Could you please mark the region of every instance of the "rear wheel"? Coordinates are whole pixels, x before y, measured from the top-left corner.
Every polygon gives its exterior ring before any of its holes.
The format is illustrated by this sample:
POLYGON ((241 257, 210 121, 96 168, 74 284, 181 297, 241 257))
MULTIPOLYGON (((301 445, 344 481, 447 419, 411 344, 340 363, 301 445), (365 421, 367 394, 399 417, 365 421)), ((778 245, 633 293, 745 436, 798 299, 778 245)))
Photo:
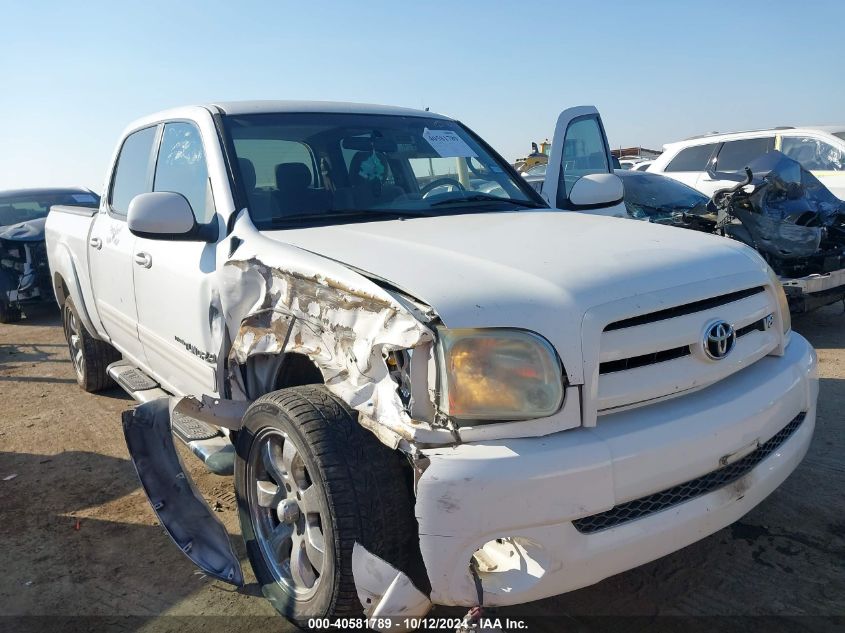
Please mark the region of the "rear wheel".
POLYGON ((386 447, 356 422, 357 414, 321 385, 307 385, 280 390, 261 397, 246 412, 243 429, 238 433, 235 481, 241 525, 250 561, 265 596, 280 613, 305 629, 310 618, 360 616, 362 611, 352 575, 351 556, 356 541, 398 569, 406 569, 417 546, 412 500, 406 483, 402 455, 386 447))
POLYGON ((100 391, 114 384, 106 372, 108 365, 120 359, 119 353, 107 343, 90 336, 80 319, 71 299, 67 298, 62 308, 62 315, 63 327, 71 359, 79 386, 87 392, 95 392, 100 391))

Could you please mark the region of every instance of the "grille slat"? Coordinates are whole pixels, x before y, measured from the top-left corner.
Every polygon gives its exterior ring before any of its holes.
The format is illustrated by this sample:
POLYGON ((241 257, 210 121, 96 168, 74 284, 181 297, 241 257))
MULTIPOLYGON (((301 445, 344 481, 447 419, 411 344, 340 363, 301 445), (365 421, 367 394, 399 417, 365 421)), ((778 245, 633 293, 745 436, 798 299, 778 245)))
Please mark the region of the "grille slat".
MULTIPOLYGON (((684 357, 692 353, 689 345, 679 347, 638 356, 600 363, 599 374, 606 374, 638 368, 684 357)), ((766 331, 766 316, 764 318, 736 330, 736 337, 739 338, 753 331, 766 331)))
POLYGON ((764 287, 759 286, 674 307, 614 322, 606 326, 604 331, 610 331, 652 323, 668 319, 695 313, 721 306, 764 292, 764 287))
POLYGON ((805 413, 801 413, 770 439, 748 455, 737 461, 710 473, 660 492, 621 504, 605 512, 574 520, 573 524, 580 533, 589 534, 615 527, 654 514, 716 490, 732 483, 747 474, 762 461, 774 452, 795 433, 805 419, 805 413))

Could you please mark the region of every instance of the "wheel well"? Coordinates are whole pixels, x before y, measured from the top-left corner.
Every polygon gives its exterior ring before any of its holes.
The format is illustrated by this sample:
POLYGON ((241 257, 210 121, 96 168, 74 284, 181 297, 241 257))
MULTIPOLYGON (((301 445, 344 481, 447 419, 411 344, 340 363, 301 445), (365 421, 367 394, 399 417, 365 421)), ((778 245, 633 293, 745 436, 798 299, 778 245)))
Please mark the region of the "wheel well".
POLYGON ((312 384, 324 384, 324 378, 318 367, 314 364, 312 360, 303 354, 295 353, 287 353, 284 358, 276 378, 276 389, 312 384))
POLYGON ((56 273, 53 282, 55 295, 58 302, 60 306, 63 306, 67 298, 68 294, 68 289, 63 279, 60 274, 56 273))
POLYGON ((279 389, 311 384, 325 384, 323 376, 316 364, 307 356, 297 353, 280 354, 257 354, 248 359, 245 368, 246 386, 250 398, 255 399, 263 395, 279 389))

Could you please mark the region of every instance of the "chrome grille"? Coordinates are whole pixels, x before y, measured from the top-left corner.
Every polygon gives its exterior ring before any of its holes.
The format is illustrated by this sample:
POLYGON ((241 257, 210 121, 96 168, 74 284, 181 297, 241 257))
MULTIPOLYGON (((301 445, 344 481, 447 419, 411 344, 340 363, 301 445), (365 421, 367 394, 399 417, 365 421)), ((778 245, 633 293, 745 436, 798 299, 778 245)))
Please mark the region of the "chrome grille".
MULTIPOLYGON (((636 368, 672 360, 691 354, 691 345, 683 346, 648 354, 601 363, 599 369, 599 374, 604 374, 636 368)), ((736 330, 736 337, 739 338, 753 331, 766 331, 767 327, 767 317, 736 330)))
POLYGON ((714 384, 751 365, 776 349, 780 338, 776 329, 769 327, 777 310, 776 299, 768 287, 757 285, 728 292, 700 299, 686 290, 687 303, 672 306, 667 297, 653 296, 636 302, 641 309, 653 309, 637 316, 622 316, 605 321, 599 336, 598 362, 594 365, 596 410, 599 415, 625 407, 640 406, 714 384), (731 324, 737 335, 733 351, 718 362, 710 361, 702 348, 705 328, 716 320, 731 324))
POLYGON ((716 490, 732 483, 747 474, 761 462, 779 448, 800 426, 805 418, 805 414, 801 413, 770 439, 748 455, 737 461, 710 473, 660 492, 618 505, 605 512, 574 520, 573 524, 580 533, 589 534, 615 527, 654 514, 716 490))

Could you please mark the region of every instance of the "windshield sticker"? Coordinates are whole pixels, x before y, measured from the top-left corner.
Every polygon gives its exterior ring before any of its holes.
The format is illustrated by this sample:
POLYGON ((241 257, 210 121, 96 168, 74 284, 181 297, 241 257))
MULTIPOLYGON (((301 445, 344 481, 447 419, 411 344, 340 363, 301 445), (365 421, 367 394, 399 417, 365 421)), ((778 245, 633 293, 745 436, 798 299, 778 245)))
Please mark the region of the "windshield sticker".
POLYGON ((477 155, 465 142, 457 133, 449 130, 430 130, 426 127, 423 132, 423 137, 440 156, 445 158, 454 157, 477 157, 477 155))
POLYGON ((82 203, 90 203, 95 202, 94 196, 90 194, 72 194, 72 198, 73 198, 75 202, 82 203))
POLYGON ((359 172, 359 176, 364 179, 369 181, 384 180, 385 176, 385 168, 382 162, 374 152, 368 159, 362 162, 359 172))

